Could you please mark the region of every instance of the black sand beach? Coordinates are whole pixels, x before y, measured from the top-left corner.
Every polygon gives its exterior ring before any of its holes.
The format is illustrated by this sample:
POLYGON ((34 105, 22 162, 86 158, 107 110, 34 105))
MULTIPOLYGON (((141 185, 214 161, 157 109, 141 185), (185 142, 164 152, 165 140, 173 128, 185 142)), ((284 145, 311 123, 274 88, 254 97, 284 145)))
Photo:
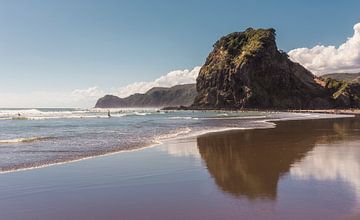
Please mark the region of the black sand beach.
POLYGON ((240 130, 207 134, 194 138, 173 140, 158 146, 130 152, 124 152, 111 155, 37 169, 0 174, 0 207, 1 219, 329 219, 339 219, 358 218, 360 211, 360 117, 355 118, 310 120, 276 122, 277 127, 268 129, 240 130))

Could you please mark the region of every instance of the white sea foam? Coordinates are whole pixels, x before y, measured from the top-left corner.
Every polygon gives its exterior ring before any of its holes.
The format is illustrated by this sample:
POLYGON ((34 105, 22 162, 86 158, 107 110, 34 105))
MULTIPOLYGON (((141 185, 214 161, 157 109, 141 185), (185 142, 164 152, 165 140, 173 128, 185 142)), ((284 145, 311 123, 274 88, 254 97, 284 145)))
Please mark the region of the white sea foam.
POLYGON ((109 111, 112 117, 137 116, 145 116, 156 112, 160 112, 156 109, 140 109, 136 108, 130 109, 93 109, 0 109, 0 120, 40 120, 63 119, 69 119, 104 118, 108 118, 108 113, 109 111))
POLYGON ((227 120, 242 119, 262 119, 268 117, 266 116, 228 116, 226 117, 205 117, 200 119, 204 119, 219 120, 227 120))
POLYGON ((20 138, 8 139, 0 140, 0 144, 12 144, 28 142, 32 142, 36 141, 45 140, 50 138, 52 137, 23 137, 25 138, 20 138))
POLYGON ((162 141, 173 139, 180 136, 188 134, 192 131, 192 129, 188 127, 182 127, 184 128, 179 128, 169 133, 159 135, 154 138, 154 141, 158 143, 162 143, 162 141))
POLYGON ((151 113, 143 112, 137 112, 137 111, 133 113, 134 115, 143 116, 150 114, 151 113))
POLYGON ((200 118, 188 116, 173 116, 175 117, 170 117, 170 119, 179 120, 179 119, 182 120, 197 120, 200 118))

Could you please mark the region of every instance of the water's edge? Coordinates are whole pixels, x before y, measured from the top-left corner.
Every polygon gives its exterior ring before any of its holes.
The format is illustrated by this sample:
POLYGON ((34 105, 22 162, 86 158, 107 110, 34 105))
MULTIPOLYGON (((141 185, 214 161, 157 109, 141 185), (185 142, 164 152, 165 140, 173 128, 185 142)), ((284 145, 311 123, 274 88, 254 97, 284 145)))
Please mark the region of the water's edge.
POLYGON ((108 151, 94 152, 92 155, 90 152, 88 156, 81 155, 71 158, 61 159, 49 161, 42 161, 42 163, 36 164, 26 165, 28 164, 22 164, 16 167, 12 167, 8 169, 1 170, 0 175, 5 174, 19 172, 27 171, 35 169, 45 168, 57 165, 79 162, 85 160, 101 157, 109 156, 121 153, 126 153, 130 152, 139 151, 150 148, 157 147, 175 140, 182 139, 192 139, 202 135, 210 135, 214 133, 233 131, 237 130, 266 129, 270 129, 276 127, 278 121, 311 120, 327 120, 337 118, 342 118, 355 117, 355 115, 341 115, 327 114, 328 116, 318 118, 314 117, 286 118, 275 119, 259 120, 254 120, 254 122, 259 122, 263 124, 263 126, 255 127, 223 127, 216 129, 212 129, 195 132, 189 132, 188 134, 181 136, 170 137, 162 139, 159 139, 152 143, 146 144, 140 146, 136 146, 130 149, 123 149, 119 148, 111 149, 108 151))

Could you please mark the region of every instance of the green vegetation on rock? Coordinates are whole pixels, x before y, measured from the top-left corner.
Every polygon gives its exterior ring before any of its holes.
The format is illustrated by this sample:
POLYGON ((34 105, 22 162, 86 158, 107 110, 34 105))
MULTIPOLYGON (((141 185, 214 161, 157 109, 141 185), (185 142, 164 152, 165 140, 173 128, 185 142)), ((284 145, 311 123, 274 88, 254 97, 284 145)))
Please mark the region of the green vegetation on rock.
POLYGON ((262 50, 268 46, 272 45, 275 39, 275 30, 271 28, 272 29, 257 29, 249 28, 243 32, 235 32, 223 37, 214 44, 214 50, 216 53, 212 55, 217 58, 215 63, 213 58, 206 61, 207 65, 202 70, 204 74, 208 74, 212 71, 217 70, 221 70, 229 66, 236 66, 240 65, 249 57, 253 57, 257 55, 262 50))
POLYGON ((337 99, 348 87, 349 83, 345 81, 341 80, 337 80, 329 78, 325 79, 325 81, 326 85, 324 86, 329 89, 329 90, 333 92, 332 97, 333 99, 337 99))

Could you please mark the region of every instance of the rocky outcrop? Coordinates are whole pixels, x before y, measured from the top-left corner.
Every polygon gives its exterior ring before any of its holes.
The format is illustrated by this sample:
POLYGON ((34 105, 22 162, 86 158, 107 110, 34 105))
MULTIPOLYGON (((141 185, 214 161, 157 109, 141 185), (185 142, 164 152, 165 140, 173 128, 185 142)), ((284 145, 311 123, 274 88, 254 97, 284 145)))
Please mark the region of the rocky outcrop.
POLYGON ((202 67, 198 76, 196 85, 198 94, 191 108, 200 109, 240 109, 244 108, 269 109, 313 109, 358 107, 360 104, 355 97, 359 95, 357 86, 346 89, 342 87, 337 88, 333 87, 329 88, 326 81, 321 78, 315 76, 301 65, 291 61, 286 53, 278 50, 275 40, 275 29, 255 29, 249 28, 243 32, 236 32, 223 37, 214 44, 214 48, 207 58, 205 63, 202 67))
POLYGON ((332 74, 328 74, 322 75, 322 78, 327 79, 327 78, 334 79, 339 81, 343 81, 355 83, 360 83, 360 73, 330 73, 332 74))
POLYGON ((107 95, 103 97, 98 100, 95 106, 97 108, 115 108, 138 107, 153 107, 176 106, 188 106, 192 104, 197 94, 195 84, 186 84, 184 85, 178 85, 170 88, 160 87, 155 87, 151 89, 144 94, 135 94, 125 98, 120 98, 116 96, 111 95, 107 95))
POLYGON ((331 98, 336 101, 334 107, 337 108, 359 108, 360 106, 360 85, 356 78, 349 81, 343 80, 339 80, 328 78, 327 77, 324 81, 326 82, 325 86, 331 94, 331 98))

